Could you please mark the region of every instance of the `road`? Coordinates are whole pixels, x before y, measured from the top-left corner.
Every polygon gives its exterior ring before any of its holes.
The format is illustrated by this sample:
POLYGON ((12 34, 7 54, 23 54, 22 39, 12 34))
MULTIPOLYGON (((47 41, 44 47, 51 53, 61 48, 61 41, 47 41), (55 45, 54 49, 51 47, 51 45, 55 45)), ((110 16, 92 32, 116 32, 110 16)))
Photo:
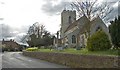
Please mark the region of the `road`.
POLYGON ((41 60, 33 58, 27 57, 23 55, 22 56, 22 52, 4 52, 2 55, 2 68, 67 68, 67 67, 60 65, 56 64, 41 60))

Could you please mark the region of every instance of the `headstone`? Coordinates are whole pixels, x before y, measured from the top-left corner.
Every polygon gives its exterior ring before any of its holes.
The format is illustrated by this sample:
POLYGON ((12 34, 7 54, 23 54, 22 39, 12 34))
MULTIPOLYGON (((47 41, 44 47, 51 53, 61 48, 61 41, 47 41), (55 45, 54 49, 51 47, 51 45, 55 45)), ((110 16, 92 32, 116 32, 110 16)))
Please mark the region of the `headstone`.
POLYGON ((58 50, 63 50, 63 47, 58 47, 58 50))

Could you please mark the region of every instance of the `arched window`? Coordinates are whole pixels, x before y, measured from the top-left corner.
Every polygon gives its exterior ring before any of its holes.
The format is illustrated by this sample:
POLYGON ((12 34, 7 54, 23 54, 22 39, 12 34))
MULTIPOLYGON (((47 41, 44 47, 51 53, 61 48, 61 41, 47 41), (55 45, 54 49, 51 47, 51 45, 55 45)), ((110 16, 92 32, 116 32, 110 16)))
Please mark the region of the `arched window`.
POLYGON ((69 20, 68 21, 70 25, 72 23, 71 18, 71 16, 69 16, 69 20))
POLYGON ((76 39, 75 35, 72 35, 72 43, 76 43, 76 39))
POLYGON ((97 31, 101 30, 101 27, 99 25, 96 30, 97 31))

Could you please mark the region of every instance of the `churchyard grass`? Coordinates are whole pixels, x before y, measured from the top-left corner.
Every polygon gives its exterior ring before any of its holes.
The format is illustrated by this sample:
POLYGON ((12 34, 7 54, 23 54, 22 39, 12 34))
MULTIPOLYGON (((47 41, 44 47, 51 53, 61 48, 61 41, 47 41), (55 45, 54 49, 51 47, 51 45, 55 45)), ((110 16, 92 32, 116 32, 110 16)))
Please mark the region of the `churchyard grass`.
POLYGON ((115 50, 111 49, 106 51, 89 51, 85 48, 79 49, 81 50, 77 50, 74 48, 68 48, 63 50, 59 50, 51 49, 52 50, 48 49, 39 49, 34 51, 46 52, 51 53, 49 52, 61 53, 65 53, 74 54, 87 55, 93 55, 104 56, 108 55, 106 56, 116 56, 120 55, 120 54, 117 53, 120 53, 120 50, 117 50, 113 49, 115 50))

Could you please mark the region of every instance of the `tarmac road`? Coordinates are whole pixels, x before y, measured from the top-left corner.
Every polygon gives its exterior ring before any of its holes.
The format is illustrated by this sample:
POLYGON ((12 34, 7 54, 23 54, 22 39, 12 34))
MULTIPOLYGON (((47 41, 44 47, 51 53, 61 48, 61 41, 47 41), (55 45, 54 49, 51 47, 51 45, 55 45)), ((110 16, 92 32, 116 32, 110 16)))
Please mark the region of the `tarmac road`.
POLYGON ((66 68, 68 67, 56 64, 41 60, 33 58, 27 57, 23 55, 22 56, 22 52, 5 52, 3 53, 2 54, 2 68, 66 68))

